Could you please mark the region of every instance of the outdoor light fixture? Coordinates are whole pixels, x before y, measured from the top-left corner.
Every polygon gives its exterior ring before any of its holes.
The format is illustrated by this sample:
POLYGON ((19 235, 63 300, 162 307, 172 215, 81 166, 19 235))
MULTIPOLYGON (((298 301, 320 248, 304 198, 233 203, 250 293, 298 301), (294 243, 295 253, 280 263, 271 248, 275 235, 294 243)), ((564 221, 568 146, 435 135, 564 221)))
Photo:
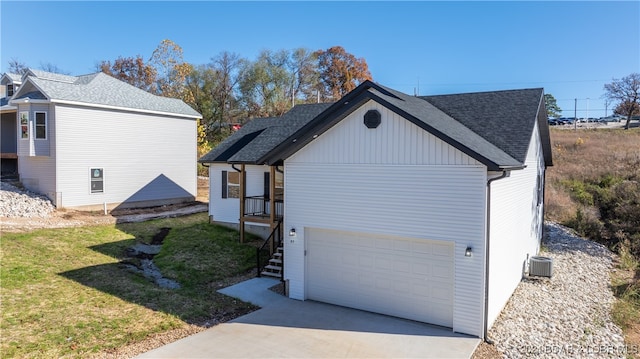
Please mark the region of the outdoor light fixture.
POLYGON ((471 257, 472 255, 472 249, 471 247, 467 247, 465 250, 465 257, 471 257))
POLYGON ((294 237, 292 236, 296 236, 296 229, 292 227, 289 232, 289 236, 294 237))

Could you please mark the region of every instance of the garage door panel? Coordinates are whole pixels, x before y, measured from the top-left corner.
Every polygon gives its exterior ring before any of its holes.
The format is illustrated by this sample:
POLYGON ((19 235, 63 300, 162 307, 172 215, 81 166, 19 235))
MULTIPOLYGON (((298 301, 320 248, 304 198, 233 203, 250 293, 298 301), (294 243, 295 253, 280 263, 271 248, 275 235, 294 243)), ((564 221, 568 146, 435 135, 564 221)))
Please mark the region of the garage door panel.
POLYGON ((394 237, 320 229, 305 229, 305 240, 307 247, 307 298, 315 300, 451 327, 453 315, 453 245, 446 242, 394 237), (332 255, 338 257, 338 261, 325 258, 332 255))

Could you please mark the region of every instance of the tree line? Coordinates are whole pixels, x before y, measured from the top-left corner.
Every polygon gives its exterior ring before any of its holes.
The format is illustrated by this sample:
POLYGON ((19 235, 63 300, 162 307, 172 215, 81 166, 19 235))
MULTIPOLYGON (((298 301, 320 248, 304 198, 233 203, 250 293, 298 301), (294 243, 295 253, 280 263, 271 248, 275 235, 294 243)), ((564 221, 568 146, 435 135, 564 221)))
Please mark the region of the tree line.
MULTIPOLYGON (((297 104, 336 101, 364 81, 372 79, 365 59, 356 57, 340 46, 314 51, 304 48, 289 50, 262 50, 254 61, 231 52, 224 51, 211 58, 209 63, 196 65, 185 62, 182 47, 170 40, 163 40, 147 60, 141 55, 124 57, 120 56, 112 60, 104 60, 96 64, 96 69, 141 89, 157 95, 181 99, 203 115, 198 127, 198 143, 203 153, 230 133, 229 124, 242 124, 251 118, 280 116, 297 104)), ((13 58, 9 63, 9 72, 23 74, 29 67, 13 58)), ((53 65, 47 64, 42 66, 45 71, 65 73, 53 65)))

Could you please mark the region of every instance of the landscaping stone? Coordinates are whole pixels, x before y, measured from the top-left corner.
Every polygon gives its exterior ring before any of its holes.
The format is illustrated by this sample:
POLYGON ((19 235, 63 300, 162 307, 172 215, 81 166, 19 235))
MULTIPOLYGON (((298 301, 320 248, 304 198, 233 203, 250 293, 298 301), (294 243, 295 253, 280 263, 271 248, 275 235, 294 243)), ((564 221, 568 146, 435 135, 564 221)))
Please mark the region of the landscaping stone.
POLYGON ((48 198, 34 192, 19 188, 7 182, 0 182, 0 217, 39 217, 44 218, 48 217, 55 208, 48 198))
POLYGON ((622 330, 612 322, 610 312, 615 299, 610 288, 610 273, 614 265, 614 254, 602 245, 579 237, 567 228, 554 223, 546 223, 547 238, 543 243, 544 251, 540 254, 553 259, 554 270, 552 278, 530 277, 523 279, 488 334, 498 350, 507 358, 524 358, 533 357, 556 358, 626 358, 626 349, 622 330))

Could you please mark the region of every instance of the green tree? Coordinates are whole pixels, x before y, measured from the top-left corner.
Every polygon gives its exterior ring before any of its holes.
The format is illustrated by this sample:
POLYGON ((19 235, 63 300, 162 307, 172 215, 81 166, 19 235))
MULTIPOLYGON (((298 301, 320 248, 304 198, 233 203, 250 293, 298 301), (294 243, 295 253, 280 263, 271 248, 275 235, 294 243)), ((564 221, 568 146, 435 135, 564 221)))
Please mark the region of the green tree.
POLYGON ((291 107, 293 92, 292 94, 290 85, 294 82, 292 76, 286 67, 289 59, 287 50, 282 50, 275 52, 268 50, 263 50, 255 62, 246 62, 240 72, 239 89, 241 102, 249 117, 262 117, 279 116, 285 113, 291 107))
POLYGON ((617 102, 615 113, 626 116, 627 118, 625 129, 629 129, 632 116, 640 114, 640 73, 633 73, 620 79, 613 79, 611 83, 603 85, 605 92, 604 97, 614 102, 617 102))
POLYGON ((315 52, 318 59, 318 66, 319 72, 321 97, 324 99, 332 98, 333 102, 337 100, 366 80, 373 80, 368 68, 368 66, 364 58, 357 58, 353 55, 345 51, 343 47, 339 46, 335 46, 325 50, 319 50, 315 52))
POLYGON ((293 94, 294 102, 308 103, 317 101, 319 78, 318 66, 316 53, 304 48, 299 48, 294 50, 290 53, 287 68, 290 73, 292 82, 290 86, 290 92, 293 94))
POLYGON ((561 108, 557 105, 557 102, 554 96, 550 94, 544 94, 545 108, 546 106, 547 116, 550 118, 557 118, 561 116, 561 112, 562 112, 561 108))
POLYGON ((149 65, 153 66, 157 73, 155 93, 166 97, 183 98, 184 84, 186 78, 192 70, 192 65, 184 62, 183 57, 183 51, 181 47, 169 39, 164 39, 153 52, 149 61, 149 65))

